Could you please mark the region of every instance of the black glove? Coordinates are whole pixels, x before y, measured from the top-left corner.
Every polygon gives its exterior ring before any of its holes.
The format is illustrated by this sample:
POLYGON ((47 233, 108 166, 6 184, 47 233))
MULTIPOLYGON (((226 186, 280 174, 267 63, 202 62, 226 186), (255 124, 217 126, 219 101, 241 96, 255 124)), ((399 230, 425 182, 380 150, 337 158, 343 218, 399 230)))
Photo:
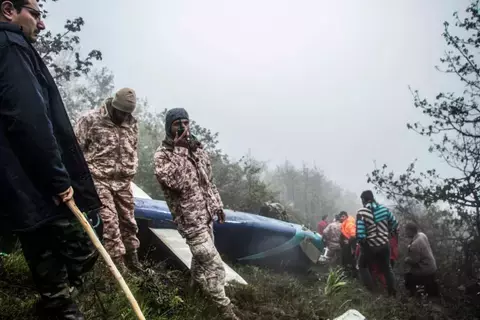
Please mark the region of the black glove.
POLYGON ((188 130, 185 130, 179 137, 177 131, 174 141, 174 145, 180 147, 189 148, 189 144, 187 139, 188 137, 188 130))

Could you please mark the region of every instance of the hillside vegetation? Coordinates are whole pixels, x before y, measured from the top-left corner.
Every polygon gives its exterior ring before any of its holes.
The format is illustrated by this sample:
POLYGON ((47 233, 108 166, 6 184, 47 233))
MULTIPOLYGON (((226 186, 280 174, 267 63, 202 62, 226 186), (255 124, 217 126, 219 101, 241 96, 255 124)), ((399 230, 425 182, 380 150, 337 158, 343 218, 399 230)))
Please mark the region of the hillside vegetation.
MULTIPOLYGON (((370 320, 437 319, 474 319, 473 314, 458 305, 448 305, 448 315, 441 315, 443 309, 425 300, 413 300, 402 297, 391 299, 382 294, 372 294, 365 292, 361 285, 354 280, 345 279, 337 269, 327 273, 323 268, 300 277, 284 273, 276 273, 250 266, 234 267, 249 282, 248 286, 231 286, 227 289, 243 320, 254 320, 333 319, 349 309, 357 309, 370 320)), ((143 310, 147 319, 152 320, 177 319, 217 319, 216 310, 200 292, 191 292, 187 290, 188 274, 173 270, 164 265, 151 265, 156 273, 139 276, 127 275, 126 279, 143 310)), ((101 261, 88 276, 84 289, 78 296, 81 310, 85 313, 87 319, 115 320, 120 319, 136 319, 123 294, 101 261)), ((0 319, 11 319, 34 320, 34 307, 38 298, 33 288, 27 265, 18 251, 5 258, 6 273, 0 277, 0 319)))

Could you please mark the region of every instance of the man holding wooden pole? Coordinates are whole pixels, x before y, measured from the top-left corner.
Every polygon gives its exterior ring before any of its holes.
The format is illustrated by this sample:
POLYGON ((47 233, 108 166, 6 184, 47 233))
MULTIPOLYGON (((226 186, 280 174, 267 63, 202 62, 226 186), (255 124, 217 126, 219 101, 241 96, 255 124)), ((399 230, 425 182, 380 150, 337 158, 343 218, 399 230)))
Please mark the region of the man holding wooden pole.
POLYGON ((45 29, 42 19, 42 13, 36 0, 0 0, 0 207, 2 227, 7 226, 18 235, 36 287, 41 297, 39 305, 39 316, 49 319, 80 320, 84 318, 71 296, 71 289, 82 285, 82 275, 92 268, 98 256, 92 243, 78 221, 65 204, 74 200, 80 209, 88 214, 97 211, 101 206, 89 169, 78 144, 55 82, 38 53, 31 44, 36 41, 39 32, 45 29))

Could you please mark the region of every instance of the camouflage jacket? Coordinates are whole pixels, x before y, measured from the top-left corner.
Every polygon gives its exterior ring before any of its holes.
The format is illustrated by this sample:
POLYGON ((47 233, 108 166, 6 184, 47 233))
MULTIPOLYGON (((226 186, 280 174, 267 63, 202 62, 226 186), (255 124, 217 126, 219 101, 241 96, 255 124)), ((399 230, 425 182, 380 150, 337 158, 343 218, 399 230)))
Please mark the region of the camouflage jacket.
POLYGON ((212 169, 210 160, 207 152, 200 147, 193 151, 183 147, 173 147, 172 143, 165 140, 157 150, 154 157, 155 163, 155 175, 164 193, 166 201, 181 235, 185 238, 190 239, 201 233, 208 230, 210 225, 213 221, 213 217, 216 211, 224 207, 217 189, 215 185, 212 181, 212 169))
POLYGON ((138 127, 136 119, 133 116, 128 118, 123 124, 119 126, 113 123, 111 120, 106 107, 106 102, 101 107, 90 111, 80 117, 75 128, 75 132, 80 145, 83 151, 93 177, 96 182, 107 183, 111 187, 118 190, 129 187, 137 171, 138 165, 138 156, 137 152, 138 140, 138 127))
POLYGON ((341 226, 340 222, 335 221, 331 223, 324 229, 323 233, 323 237, 326 243, 329 250, 339 250, 340 248, 341 226))

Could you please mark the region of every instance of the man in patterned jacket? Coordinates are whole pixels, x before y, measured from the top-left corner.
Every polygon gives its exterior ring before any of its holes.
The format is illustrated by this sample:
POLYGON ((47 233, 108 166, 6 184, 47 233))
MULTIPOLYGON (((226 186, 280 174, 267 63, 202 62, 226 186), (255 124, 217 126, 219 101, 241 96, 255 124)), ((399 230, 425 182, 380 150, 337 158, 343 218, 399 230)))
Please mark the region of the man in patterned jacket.
POLYGON ((356 226, 356 238, 360 246, 360 255, 358 261, 359 272, 362 279, 368 289, 372 291, 374 287, 369 268, 374 263, 386 280, 388 293, 391 297, 396 295, 395 278, 390 261, 390 246, 389 242, 392 234, 396 233, 398 223, 395 217, 387 207, 377 203, 371 190, 365 190, 360 196, 364 207, 357 211, 356 226))
POLYGON ((326 243, 328 250, 327 257, 328 255, 330 266, 336 266, 341 256, 341 247, 340 243, 341 233, 341 227, 340 218, 337 214, 334 221, 327 225, 323 232, 323 238, 326 243))
POLYGON ((226 319, 238 319, 233 311, 233 307, 225 292, 225 271, 222 260, 214 244, 213 233, 213 220, 216 215, 221 224, 226 220, 221 199, 217 189, 212 180, 212 170, 209 156, 200 143, 189 131, 189 115, 184 109, 178 108, 169 110, 166 115, 165 127, 166 137, 155 153, 155 174, 160 185, 179 232, 186 240, 193 255, 191 266, 192 279, 210 296, 226 319))
POLYGON ((132 114, 136 106, 136 96, 134 90, 127 88, 123 88, 117 92, 113 98, 108 98, 100 108, 90 111, 80 117, 75 128, 76 134, 93 176, 96 188, 104 207, 101 211, 104 227, 104 246, 121 271, 125 271, 125 264, 133 271, 142 271, 138 258, 137 251, 140 243, 137 237, 138 228, 134 216, 134 200, 131 187, 131 183, 137 171, 138 165, 137 147, 138 143, 138 130, 137 121, 132 114))

